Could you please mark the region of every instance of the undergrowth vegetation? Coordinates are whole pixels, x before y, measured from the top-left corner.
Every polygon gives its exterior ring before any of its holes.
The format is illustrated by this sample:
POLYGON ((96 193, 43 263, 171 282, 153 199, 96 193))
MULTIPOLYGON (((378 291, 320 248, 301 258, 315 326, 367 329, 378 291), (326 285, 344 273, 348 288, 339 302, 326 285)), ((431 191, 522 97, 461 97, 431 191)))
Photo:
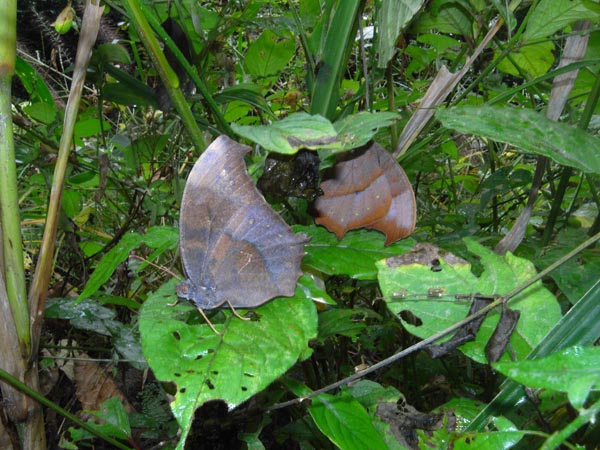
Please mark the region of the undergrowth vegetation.
MULTIPOLYGON (((2 68, 0 168, 0 312, 10 325, 0 331, 5 347, 0 356, 5 424, 6 448, 112 448, 268 449, 537 448, 593 448, 600 440, 599 414, 600 353, 595 345, 600 337, 600 256, 590 237, 600 232, 600 107, 600 5, 586 0, 493 1, 293 0, 270 1, 106 0, 89 62, 75 61, 75 45, 87 32, 83 3, 19 2, 16 20, 17 50, 13 73, 2 68), (245 321, 226 308, 206 311, 215 333, 191 303, 177 298, 176 287, 182 276, 178 228, 182 194, 188 173, 200 154, 220 134, 253 147, 246 159, 248 171, 276 212, 297 232, 309 236, 295 296, 278 298, 253 310, 239 310, 245 321), (293 183, 289 171, 258 183, 273 156, 288 161, 307 149, 319 156, 321 178, 348 150, 377 142, 401 164, 414 190, 417 219, 413 235, 390 244, 378 230, 350 230, 341 240, 314 221, 314 199, 322 193, 293 183), (85 78, 76 92, 78 70, 85 78)), ((0 42, 0 67, 11 67, 10 49, 0 42)), ((0 29, 10 30, 11 14, 0 11, 0 29)), ((396 215, 408 214, 412 205, 402 202, 396 215)))

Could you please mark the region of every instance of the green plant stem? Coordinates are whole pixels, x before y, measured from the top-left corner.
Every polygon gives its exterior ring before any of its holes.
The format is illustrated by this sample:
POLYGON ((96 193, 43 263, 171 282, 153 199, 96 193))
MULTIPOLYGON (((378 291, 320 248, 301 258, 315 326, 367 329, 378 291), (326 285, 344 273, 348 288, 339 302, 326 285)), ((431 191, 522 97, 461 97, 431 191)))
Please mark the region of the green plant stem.
POLYGON ((558 432, 555 433, 548 438, 540 448, 540 450, 552 450, 560 446, 570 436, 587 423, 593 420, 600 412, 600 400, 598 400, 591 407, 579 411, 579 416, 558 432))
POLYGON ((569 185, 570 179, 573 173, 573 169, 570 167, 563 167, 558 186, 553 197, 552 205, 544 229, 542 237, 541 246, 544 247, 548 245, 553 234, 556 222, 561 214, 561 205, 569 185))
POLYGON ((43 405, 57 412, 83 429, 119 448, 125 450, 132 450, 128 447, 108 436, 94 426, 81 420, 76 416, 46 398, 42 395, 21 382, 0 368, 0 379, 6 382, 43 405))
POLYGON ((160 36, 164 43, 168 46, 188 75, 192 80, 209 107, 215 119, 222 131, 230 136, 234 136, 235 134, 221 112, 219 107, 206 86, 179 48, 168 34, 164 30, 159 22, 151 13, 143 14, 156 33, 160 36))
MULTIPOLYGON (((34 387, 38 386, 37 366, 29 363, 34 354, 35 336, 31 331, 30 316, 25 284, 21 231, 20 229, 18 196, 11 102, 11 80, 15 70, 16 52, 16 0, 0 1, 0 16, 2 23, 0 30, 0 236, 0 364, 15 376, 34 387)), ((17 426, 20 448, 31 450, 42 450, 46 448, 44 422, 41 407, 28 397, 6 384, 0 384, 3 398, 2 405, 5 416, 17 426)))
POLYGON ((290 3, 290 7, 293 15, 294 23, 304 51, 307 62, 307 81, 308 89, 311 90, 313 83, 313 78, 315 70, 316 64, 314 59, 314 55, 311 53, 307 35, 305 30, 302 24, 300 17, 298 13, 297 7, 294 3, 290 3))
POLYGON ((0 248, 0 276, 4 276, 12 318, 6 316, 1 320, 10 320, 14 322, 19 343, 21 355, 26 358, 30 353, 30 345, 31 341, 29 312, 27 303, 21 233, 19 218, 16 166, 15 161, 11 104, 11 81, 15 70, 16 48, 16 1, 5 1, 0 3, 0 16, 3 22, 0 43, 0 232, 2 236, 2 242, 0 248))
POLYGON ((332 20, 327 32, 323 59, 320 66, 312 94, 310 114, 319 114, 333 121, 339 98, 339 85, 343 71, 346 66, 353 37, 353 31, 356 26, 356 20, 362 0, 345 0, 338 3, 332 20))
MULTIPOLYGON (((592 67, 600 63, 600 59, 587 59, 563 66, 552 71, 548 72, 541 76, 512 88, 506 90, 490 100, 487 104, 491 105, 496 104, 502 104, 519 93, 533 85, 546 81, 551 80, 562 74, 586 68, 592 67)), ((471 91, 465 90, 467 93, 471 91)), ((463 97, 467 95, 462 95, 463 97)))
MULTIPOLYGON (((392 64, 390 60, 387 67, 385 73, 387 86, 388 108, 389 111, 396 111, 395 94, 394 83, 392 69, 392 64)), ((391 148, 396 148, 398 141, 398 128, 397 123, 395 120, 390 127, 391 137, 391 148)))
POLYGON ((206 143, 184 96, 179 86, 179 79, 168 63, 151 28, 138 0, 124 0, 123 4, 125 5, 130 21, 149 54, 154 66, 156 69, 174 106, 178 113, 194 145, 199 152, 206 148, 206 143))

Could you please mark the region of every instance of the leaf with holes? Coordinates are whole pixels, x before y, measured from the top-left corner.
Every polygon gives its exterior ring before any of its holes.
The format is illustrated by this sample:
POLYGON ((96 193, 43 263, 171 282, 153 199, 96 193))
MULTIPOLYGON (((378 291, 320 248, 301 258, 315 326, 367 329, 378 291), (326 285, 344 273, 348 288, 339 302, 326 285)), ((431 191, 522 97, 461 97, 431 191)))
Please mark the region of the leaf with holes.
MULTIPOLYGON (((536 275, 532 262, 509 253, 504 256, 500 256, 471 239, 465 239, 468 250, 479 258, 484 270, 479 277, 472 273, 470 263, 443 251, 430 265, 417 260, 399 263, 397 258, 388 258, 377 263, 379 271, 378 278, 382 292, 391 311, 399 316, 404 327, 411 333, 423 339, 443 330, 465 318, 469 309, 469 300, 455 299, 458 294, 504 295, 536 275)), ((510 341, 512 351, 520 361, 538 344, 561 317, 560 307, 555 297, 538 282, 511 300, 509 307, 520 311, 520 319, 510 341)), ((459 347, 467 356, 481 363, 486 363, 485 346, 497 325, 499 318, 498 311, 492 311, 484 321, 475 340, 459 347)))
POLYGON ((256 320, 246 321, 234 317, 228 311, 216 311, 212 321, 222 335, 216 335, 200 317, 195 307, 188 302, 176 303, 175 288, 176 281, 164 285, 147 299, 140 312, 140 329, 144 354, 156 377, 163 381, 171 381, 177 384, 177 392, 171 406, 174 414, 182 429, 182 442, 189 431, 195 409, 209 400, 222 399, 233 408, 262 390, 284 373, 298 360, 306 359, 311 352, 307 342, 316 336, 317 320, 314 304, 297 290, 294 298, 279 298, 253 310, 256 320))

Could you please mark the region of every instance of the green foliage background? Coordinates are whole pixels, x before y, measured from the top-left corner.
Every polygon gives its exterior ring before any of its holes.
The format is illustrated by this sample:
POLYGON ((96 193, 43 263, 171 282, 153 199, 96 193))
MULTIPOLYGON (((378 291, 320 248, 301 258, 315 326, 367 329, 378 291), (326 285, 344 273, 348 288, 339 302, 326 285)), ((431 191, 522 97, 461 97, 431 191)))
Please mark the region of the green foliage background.
MULTIPOLYGON (((211 434, 194 422, 194 415, 219 399, 226 403, 219 432, 251 448, 273 448, 288 444, 303 448, 485 448, 583 446, 598 436, 598 357, 594 344, 600 336, 598 249, 585 250, 508 304, 521 312, 521 320, 499 364, 489 367, 483 349, 498 320, 498 311, 489 314, 475 340, 437 361, 417 352, 358 383, 315 397, 311 402, 265 413, 280 402, 307 395, 463 320, 470 306, 455 300, 458 294, 503 295, 599 231, 599 104, 600 6, 588 0, 542 0, 534 2, 339 0, 197 2, 109 0, 106 20, 120 42, 99 42, 92 56, 85 95, 75 126, 72 155, 64 191, 51 297, 47 306, 47 321, 69 330, 51 330, 41 346, 51 348, 67 336, 95 357, 113 360, 115 371, 151 369, 151 383, 138 386, 138 413, 126 413, 120 402, 108 401, 97 414, 110 426, 102 431, 144 449, 162 440, 173 449, 211 434), (311 236, 295 297, 277 299, 249 313, 253 321, 241 321, 226 310, 208 314, 222 336, 214 335, 190 303, 177 303, 174 277, 146 260, 180 273, 176 227, 186 174, 212 138, 223 133, 255 146, 247 165, 253 179, 260 177, 268 151, 292 155, 304 147, 318 152, 325 170, 340 153, 373 140, 397 155, 400 136, 442 67, 457 73, 497 19, 502 23, 500 30, 399 160, 414 186, 419 219, 412 237, 385 247, 383 236, 376 231, 354 230, 341 240, 313 223, 310 206, 304 199, 290 198, 272 205, 296 231, 311 236), (416 242, 430 242, 467 260, 434 273, 429 266, 390 267, 388 259, 408 252, 416 242), (377 411, 382 403, 409 403, 428 418, 452 410, 435 429, 410 428, 417 445, 398 437, 399 419, 384 419, 377 411), (527 202, 539 156, 549 161, 522 240, 514 253, 499 256, 491 250, 513 226, 527 202), (579 70, 559 122, 545 118, 555 75, 579 70), (583 33, 590 36, 585 55, 566 69, 557 67, 567 38, 583 33), (520 384, 542 389, 538 406, 524 400, 520 384), (171 37, 161 26, 169 17, 179 24, 182 33, 171 37), (171 407, 141 414, 167 398, 171 407), (453 296, 423 298, 430 288, 453 296), (577 375, 556 367, 579 363, 577 375), (236 411, 250 411, 251 419, 235 416, 236 411), (551 382, 559 371, 562 383, 551 382)), ((38 256, 54 162, 61 134, 69 63, 55 69, 57 77, 47 75, 42 61, 27 53, 18 55, 12 100, 22 235, 29 272, 38 256)), ((73 427, 60 444, 67 449, 94 437, 73 427)))

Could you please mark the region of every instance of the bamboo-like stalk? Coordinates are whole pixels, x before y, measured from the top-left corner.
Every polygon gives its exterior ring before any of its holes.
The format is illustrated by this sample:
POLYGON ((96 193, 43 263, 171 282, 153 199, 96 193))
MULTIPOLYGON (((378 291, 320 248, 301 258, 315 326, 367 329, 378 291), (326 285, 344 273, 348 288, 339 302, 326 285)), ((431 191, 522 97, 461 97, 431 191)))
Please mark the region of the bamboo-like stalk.
POLYGON ((0 27, 0 230, 2 230, 2 245, 4 249, 0 263, 5 280, 8 297, 13 318, 19 338, 19 346, 23 355, 28 355, 30 343, 29 314, 27 309, 25 279, 23 267, 23 260, 21 236, 18 209, 17 177, 16 172, 12 124, 11 101, 11 81, 15 69, 16 47, 16 4, 13 0, 9 2, 0 2, 0 16, 4 24, 0 27))
POLYGON ((146 48, 172 102, 189 134, 192 141, 197 150, 203 150, 207 147, 205 141, 179 85, 179 79, 168 63, 151 28, 138 0, 124 0, 123 4, 126 8, 130 21, 139 37, 146 48))
MULTIPOLYGON (((0 340, 0 364, 2 368, 33 389, 38 389, 38 379, 37 366, 31 363, 33 353, 29 311, 27 301, 20 225, 19 218, 16 166, 14 148, 11 102, 11 81, 15 71, 16 51, 16 0, 0 1, 0 19, 2 23, 0 27, 0 318, 0 340)), ((46 448, 43 414, 38 404, 32 399, 23 393, 6 384, 0 384, 3 398, 2 405, 7 416, 14 422, 18 429, 21 448, 28 450, 41 450, 46 448)))
MULTIPOLYGON (((233 137, 234 133, 229 124, 225 119, 219 107, 205 84, 200 78, 186 58, 170 36, 164 30, 156 18, 150 14, 144 14, 149 23, 177 59, 179 63, 184 69, 204 99, 219 127, 221 131, 233 137)), ((142 4, 142 12, 144 12, 144 8, 142 4)))
POLYGON ((346 67, 357 21, 357 16, 362 4, 361 0, 344 0, 338 4, 331 23, 327 32, 323 58, 316 79, 311 101, 311 114, 319 114, 333 121, 339 98, 339 85, 343 71, 346 67))
POLYGON ((40 251, 40 257, 37 264, 29 296, 29 305, 31 313, 34 356, 36 354, 37 346, 43 320, 46 299, 52 268, 61 202, 69 155, 71 151, 74 128, 84 85, 86 72, 99 29, 100 21, 104 8, 92 3, 88 0, 84 13, 77 51, 72 83, 65 111, 63 128, 53 177, 47 216, 40 251))

